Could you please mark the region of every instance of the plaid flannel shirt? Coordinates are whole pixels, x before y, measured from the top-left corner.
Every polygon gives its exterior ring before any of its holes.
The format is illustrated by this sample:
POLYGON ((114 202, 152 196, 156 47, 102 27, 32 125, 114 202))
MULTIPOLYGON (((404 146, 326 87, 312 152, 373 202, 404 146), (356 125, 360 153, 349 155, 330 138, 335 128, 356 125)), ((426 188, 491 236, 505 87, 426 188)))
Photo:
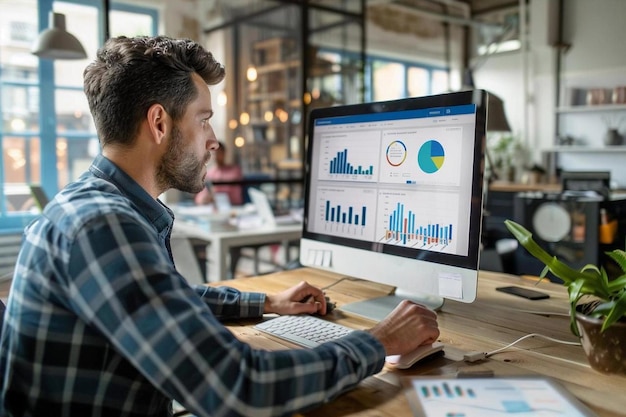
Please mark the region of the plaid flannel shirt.
POLYGON ((247 293, 228 288, 191 287, 175 268, 168 243, 174 219, 172 212, 159 201, 152 198, 133 180, 103 156, 98 156, 88 171, 58 194, 39 218, 26 228, 8 302, 0 347, 0 416, 166 416, 172 414, 172 398, 198 416, 255 416, 286 415, 311 408, 338 395, 383 368, 385 351, 381 344, 368 333, 360 331, 317 348, 279 351, 256 350, 236 339, 218 320, 262 316, 265 296, 259 293, 247 293))

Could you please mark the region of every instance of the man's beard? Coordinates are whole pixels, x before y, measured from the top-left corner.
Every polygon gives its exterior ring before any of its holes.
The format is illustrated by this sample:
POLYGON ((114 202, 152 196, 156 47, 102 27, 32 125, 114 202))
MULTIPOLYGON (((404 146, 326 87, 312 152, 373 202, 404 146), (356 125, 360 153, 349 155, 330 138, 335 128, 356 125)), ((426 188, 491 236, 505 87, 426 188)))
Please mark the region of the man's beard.
POLYGON ((199 160, 193 152, 189 152, 185 147, 181 131, 174 125, 169 140, 168 149, 162 158, 157 168, 157 183, 163 191, 172 188, 185 192, 192 193, 198 193, 203 189, 204 185, 201 173, 209 156, 203 160, 199 160))

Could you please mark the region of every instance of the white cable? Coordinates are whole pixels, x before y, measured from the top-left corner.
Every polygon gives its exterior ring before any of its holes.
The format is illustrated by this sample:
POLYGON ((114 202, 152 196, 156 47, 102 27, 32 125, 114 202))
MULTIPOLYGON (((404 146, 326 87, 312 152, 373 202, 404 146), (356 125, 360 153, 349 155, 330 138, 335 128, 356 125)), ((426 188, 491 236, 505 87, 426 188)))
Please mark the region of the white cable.
POLYGON ((573 342, 556 339, 551 337, 536 333, 531 333, 520 338, 516 340, 508 345, 485 354, 485 358, 501 352, 511 347, 521 341, 528 338, 534 337, 538 337, 546 339, 555 342, 570 345, 576 346, 580 346, 582 344, 579 342, 573 342))

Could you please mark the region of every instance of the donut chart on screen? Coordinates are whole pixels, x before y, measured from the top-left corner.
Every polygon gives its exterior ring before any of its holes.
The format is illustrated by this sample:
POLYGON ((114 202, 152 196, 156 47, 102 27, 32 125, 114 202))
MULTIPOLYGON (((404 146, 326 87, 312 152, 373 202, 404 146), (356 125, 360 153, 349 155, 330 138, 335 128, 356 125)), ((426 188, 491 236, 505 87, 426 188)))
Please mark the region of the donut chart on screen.
POLYGON ((406 158, 407 153, 407 149, 405 144, 402 141, 396 140, 389 144, 386 150, 386 158, 387 162, 390 166, 397 167, 403 164, 406 158))
POLYGON ((445 154, 443 146, 437 140, 429 140, 420 147, 418 154, 418 165, 423 172, 431 174, 436 172, 444 165, 445 154))

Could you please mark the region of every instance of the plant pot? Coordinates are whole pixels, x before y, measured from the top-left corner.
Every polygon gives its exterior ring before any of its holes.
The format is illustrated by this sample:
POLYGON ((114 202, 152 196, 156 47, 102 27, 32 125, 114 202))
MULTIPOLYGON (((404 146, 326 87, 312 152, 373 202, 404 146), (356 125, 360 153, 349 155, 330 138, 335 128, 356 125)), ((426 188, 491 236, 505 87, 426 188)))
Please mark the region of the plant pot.
POLYGON ((581 337, 581 342, 589 363, 593 369, 603 373, 608 373, 626 375, 626 323, 622 322, 615 323, 603 332, 601 330, 603 320, 587 316, 577 311, 576 316, 576 321, 581 337))

